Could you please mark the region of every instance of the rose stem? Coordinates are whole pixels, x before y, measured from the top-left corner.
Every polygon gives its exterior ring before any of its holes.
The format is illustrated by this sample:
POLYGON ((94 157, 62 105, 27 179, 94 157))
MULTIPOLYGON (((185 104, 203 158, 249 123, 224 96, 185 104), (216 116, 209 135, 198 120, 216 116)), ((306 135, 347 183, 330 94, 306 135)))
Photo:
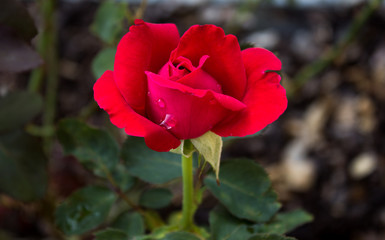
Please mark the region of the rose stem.
MULTIPOLYGON (((187 157, 182 154, 182 164, 183 186, 183 194, 182 217, 182 229, 187 231, 191 230, 191 229, 193 225, 193 216, 194 212, 193 201, 193 189, 194 191, 193 182, 193 157, 192 153, 191 156, 187 157)), ((185 147, 192 147, 188 145, 192 145, 190 141, 186 140, 185 141, 185 147)))

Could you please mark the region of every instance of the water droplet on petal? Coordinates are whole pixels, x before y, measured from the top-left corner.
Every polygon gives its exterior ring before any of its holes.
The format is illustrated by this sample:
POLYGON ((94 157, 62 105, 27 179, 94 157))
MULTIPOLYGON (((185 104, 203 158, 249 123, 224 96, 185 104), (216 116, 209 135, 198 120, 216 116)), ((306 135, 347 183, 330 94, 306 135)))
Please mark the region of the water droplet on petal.
POLYGON ((159 98, 156 102, 158 106, 158 107, 162 108, 166 108, 164 107, 166 106, 164 100, 160 99, 159 98))
POLYGON ((150 96, 151 94, 150 90, 149 92, 148 90, 147 95, 150 96))
POLYGON ((166 114, 164 119, 159 125, 164 127, 168 130, 169 130, 174 127, 175 127, 176 123, 176 121, 172 114, 166 114))

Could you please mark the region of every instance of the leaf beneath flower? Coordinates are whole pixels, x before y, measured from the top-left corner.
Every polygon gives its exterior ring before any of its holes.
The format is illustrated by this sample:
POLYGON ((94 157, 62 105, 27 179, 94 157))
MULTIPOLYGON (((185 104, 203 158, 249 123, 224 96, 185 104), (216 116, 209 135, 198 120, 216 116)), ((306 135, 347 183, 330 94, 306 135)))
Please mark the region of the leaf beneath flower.
POLYGON ((216 175, 217 183, 219 178, 219 174, 220 160, 223 142, 222 143, 222 138, 218 135, 210 131, 197 138, 193 139, 191 139, 191 142, 197 150, 212 167, 216 175))
MULTIPOLYGON (((170 152, 182 155, 185 157, 191 157, 191 156, 195 150, 193 147, 186 147, 185 140, 181 140, 181 144, 176 148, 175 149, 171 149, 170 152)), ((189 145, 191 145, 190 143, 189 145)))
POLYGON ((251 160, 245 159, 235 159, 225 163, 222 167, 220 176, 221 178, 221 186, 217 186, 213 174, 209 174, 204 181, 206 187, 229 211, 233 215, 239 218, 259 223, 263 223, 271 219, 281 206, 277 201, 277 195, 273 190, 267 174, 261 166, 251 160))

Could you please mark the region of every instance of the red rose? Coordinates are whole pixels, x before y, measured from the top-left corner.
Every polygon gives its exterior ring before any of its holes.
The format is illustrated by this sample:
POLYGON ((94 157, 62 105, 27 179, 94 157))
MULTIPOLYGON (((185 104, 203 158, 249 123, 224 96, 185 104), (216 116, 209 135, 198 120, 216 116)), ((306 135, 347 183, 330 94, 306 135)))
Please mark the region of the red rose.
POLYGON ((180 38, 175 24, 152 24, 136 19, 135 25, 130 27, 130 31, 122 38, 118 46, 115 58, 114 71, 106 71, 97 81, 94 86, 94 96, 99 106, 108 112, 112 123, 121 128, 129 135, 144 137, 147 145, 152 149, 158 151, 166 151, 179 146, 181 139, 192 139, 211 131, 221 136, 243 136, 253 134, 262 129, 279 117, 287 107, 287 100, 285 90, 280 84, 280 76, 274 72, 267 72, 267 70, 281 70, 281 61, 268 51, 260 48, 251 48, 241 51, 237 39, 234 35, 225 35, 222 29, 213 25, 193 26, 180 38))

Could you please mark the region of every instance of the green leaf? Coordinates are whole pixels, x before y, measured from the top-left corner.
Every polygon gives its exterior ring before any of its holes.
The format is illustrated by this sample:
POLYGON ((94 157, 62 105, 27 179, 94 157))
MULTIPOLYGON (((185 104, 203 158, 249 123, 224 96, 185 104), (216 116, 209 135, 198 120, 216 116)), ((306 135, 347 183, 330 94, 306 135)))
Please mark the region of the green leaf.
POLYGON ((127 234, 123 231, 118 229, 108 228, 94 233, 95 239, 96 240, 129 240, 129 238, 127 234))
POLYGON ((139 213, 135 212, 125 212, 118 216, 118 217, 111 225, 112 228, 118 229, 126 233, 127 236, 131 237, 141 235, 145 233, 145 228, 144 221, 142 217, 139 213))
POLYGON ((97 79, 102 76, 103 73, 107 70, 113 70, 114 68, 114 61, 116 50, 116 48, 106 48, 101 50, 93 60, 92 63, 92 72, 95 78, 97 79))
POLYGON ((293 211, 284 213, 280 213, 275 216, 272 220, 271 222, 262 225, 258 227, 258 232, 263 233, 270 233, 283 234, 289 232, 293 230, 297 227, 308 222, 312 221, 313 217, 310 214, 303 210, 295 210, 293 211))
POLYGON ((174 232, 167 234, 162 240, 194 240, 201 240, 198 237, 190 233, 186 232, 174 232))
POLYGON ((60 205, 56 208, 55 217, 57 226, 67 235, 80 234, 84 233, 98 226, 105 220, 110 209, 116 198, 115 194, 106 188, 95 186, 90 186, 81 189, 75 192, 60 205))
POLYGON ((127 7, 127 3, 122 3, 124 2, 119 3, 111 0, 103 1, 97 10, 94 21, 91 26, 91 31, 100 38, 108 44, 112 44, 117 41, 121 37, 123 30, 123 20, 124 22, 127 7))
POLYGON ((103 130, 91 128, 86 124, 78 120, 72 119, 67 119, 60 121, 57 132, 60 143, 62 144, 66 154, 74 155, 84 166, 93 171, 96 175, 104 177, 106 176, 106 170, 114 171, 118 163, 119 157, 119 148, 117 143, 110 134, 103 130))
POLYGON ((210 212, 209 220, 210 224, 211 234, 212 240, 232 240, 247 239, 254 235, 253 229, 245 222, 232 216, 220 205, 210 212))
POLYGON ((181 163, 180 156, 169 152, 157 152, 153 151, 146 146, 144 142, 143 138, 128 137, 123 145, 122 152, 122 157, 124 161, 125 165, 127 169, 130 174, 139 178, 144 181, 149 182, 155 184, 162 184, 179 177, 181 177, 181 163))
POLYGON ((18 92, 14 92, 9 94, 4 97, 0 97, 0 133, 12 130, 19 128, 30 121, 42 110, 43 104, 41 97, 38 94, 26 91, 22 91, 18 92))
POLYGON ((197 150, 212 167, 216 175, 216 178, 218 181, 219 175, 220 160, 222 148, 223 143, 222 142, 222 138, 218 135, 210 131, 197 138, 189 140, 191 141, 191 142, 197 150))
POLYGON ((296 240, 295 238, 283 236, 275 234, 257 234, 247 240, 296 240))
POLYGON ((262 224, 254 224, 234 217, 225 209, 221 205, 210 212, 210 216, 209 221, 210 223, 212 240, 228 240, 247 239, 253 236, 257 235, 258 237, 265 236, 273 237, 277 234, 283 234, 288 232, 300 225, 311 220, 312 218, 309 214, 302 210, 298 210, 286 213, 277 214, 270 223, 262 224))
POLYGON ((119 186, 120 189, 124 192, 128 191, 131 187, 135 184, 136 178, 130 175, 125 167, 122 163, 118 163, 112 171, 112 176, 115 181, 119 186))
POLYGON ((171 149, 170 152, 177 154, 184 155, 182 156, 188 157, 192 157, 190 156, 194 153, 195 149, 191 144, 192 143, 185 142, 189 140, 181 140, 181 144, 176 148, 175 149, 171 149))
POLYGON ((204 181, 207 187, 220 202, 236 217, 257 222, 266 222, 275 214, 280 207, 280 205, 277 201, 277 196, 271 187, 271 183, 266 173, 262 167, 253 161, 245 159, 235 159, 222 165, 220 174, 221 182, 220 186, 217 185, 216 180, 213 174, 208 175, 204 181))
POLYGON ((0 135, 0 191, 22 201, 32 201, 43 197, 46 191, 48 178, 47 169, 47 162, 48 162, 38 138, 33 137, 19 130, 5 134, 0 135))
POLYGON ((169 205, 173 196, 169 189, 162 188, 157 188, 153 189, 150 189, 146 191, 144 191, 140 197, 139 204, 142 206, 147 208, 158 209, 165 207, 169 205))

